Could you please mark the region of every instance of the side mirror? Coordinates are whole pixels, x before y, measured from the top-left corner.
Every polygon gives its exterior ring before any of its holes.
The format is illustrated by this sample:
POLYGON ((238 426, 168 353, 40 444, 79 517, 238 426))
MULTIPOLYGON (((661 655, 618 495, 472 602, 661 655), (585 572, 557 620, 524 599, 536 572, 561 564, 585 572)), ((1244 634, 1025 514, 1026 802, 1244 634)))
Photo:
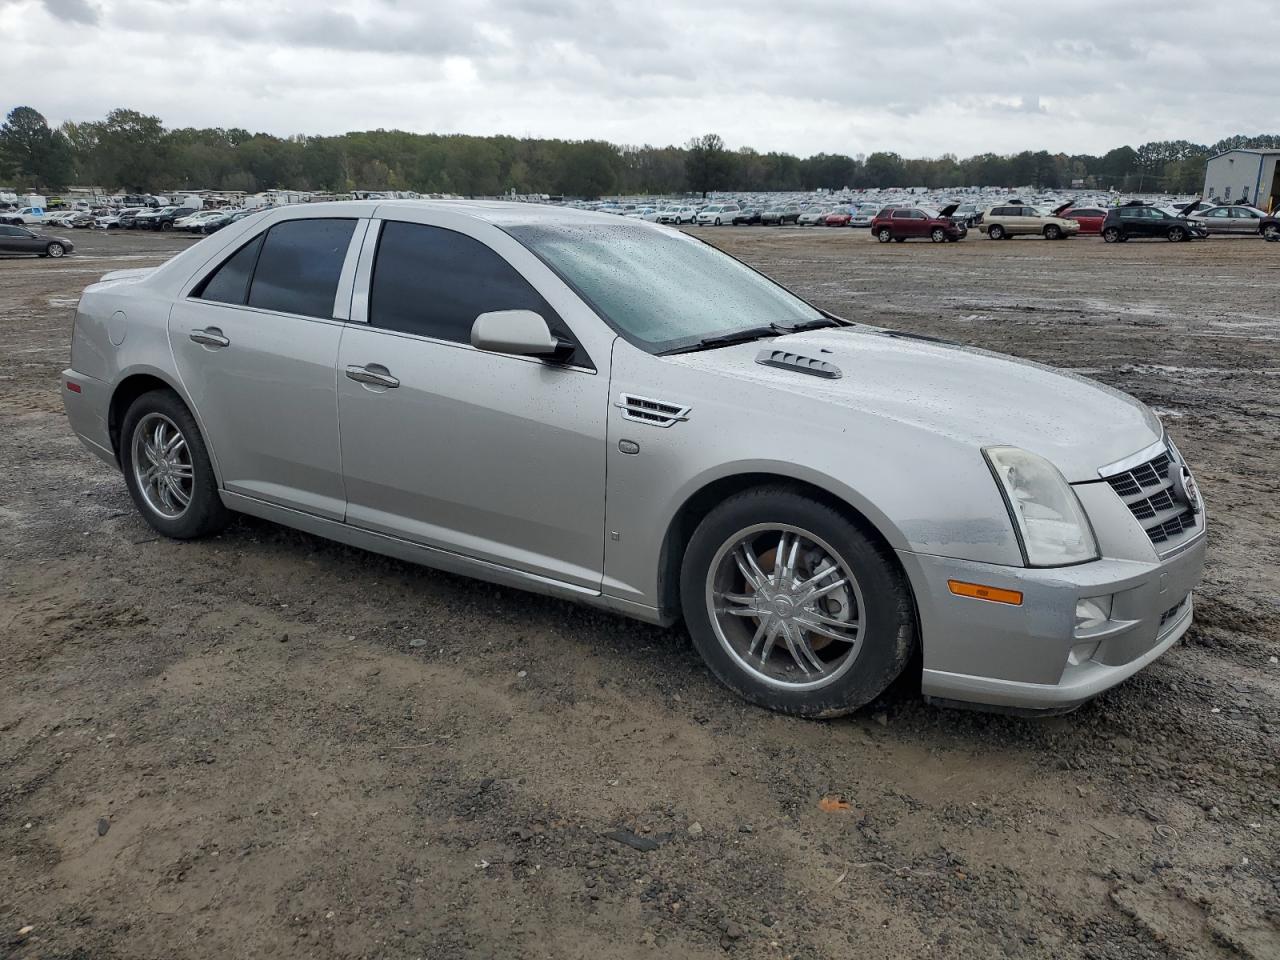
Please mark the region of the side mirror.
POLYGON ((543 317, 535 312, 527 310, 490 311, 478 316, 472 327, 471 340, 473 347, 485 351, 535 357, 559 361, 567 360, 574 350, 574 345, 553 335, 543 317))

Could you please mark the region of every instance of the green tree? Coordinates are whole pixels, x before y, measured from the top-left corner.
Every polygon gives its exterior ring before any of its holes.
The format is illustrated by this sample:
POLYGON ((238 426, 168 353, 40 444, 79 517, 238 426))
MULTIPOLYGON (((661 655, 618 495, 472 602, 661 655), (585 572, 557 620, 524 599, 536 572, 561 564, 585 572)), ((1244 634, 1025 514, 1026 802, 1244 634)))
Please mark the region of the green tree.
POLYGON ((727 188, 731 185, 729 181, 732 165, 732 160, 724 145, 722 138, 718 134, 711 133, 690 140, 686 147, 686 175, 690 189, 698 192, 705 196, 708 191, 727 188))
POLYGON ((74 167, 71 145, 62 132, 51 130, 44 116, 31 107, 19 106, 12 109, 0 129, 0 156, 3 165, 22 181, 31 185, 62 189, 70 182, 74 167))

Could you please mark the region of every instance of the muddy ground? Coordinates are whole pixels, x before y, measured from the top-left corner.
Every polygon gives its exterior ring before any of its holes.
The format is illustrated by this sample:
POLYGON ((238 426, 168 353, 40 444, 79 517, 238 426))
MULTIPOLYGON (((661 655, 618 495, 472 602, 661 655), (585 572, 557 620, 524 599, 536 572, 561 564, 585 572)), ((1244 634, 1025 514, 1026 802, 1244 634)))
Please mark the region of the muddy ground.
POLYGON ((1280 505, 1280 320, 1274 283, 1280 247, 1252 240, 1106 245, 1091 239, 877 245, 855 230, 736 228, 706 234, 834 312, 1066 366, 1133 393, 1158 408, 1197 471, 1212 517, 1209 563, 1195 624, 1185 641, 1145 672, 1070 716, 1043 721, 930 708, 906 681, 856 717, 823 723, 786 719, 742 704, 714 683, 682 634, 406 565, 248 519, 199 544, 159 540, 133 510, 120 476, 80 447, 62 417, 59 384, 77 292, 107 269, 156 263, 188 241, 166 235, 74 233, 80 251, 64 260, 0 260, 0 953, 26 958, 424 957, 1097 958, 1280 957, 1280 505), (646 853, 606 837, 621 828, 658 843, 646 853), (850 810, 823 811, 826 795, 847 799, 850 810))

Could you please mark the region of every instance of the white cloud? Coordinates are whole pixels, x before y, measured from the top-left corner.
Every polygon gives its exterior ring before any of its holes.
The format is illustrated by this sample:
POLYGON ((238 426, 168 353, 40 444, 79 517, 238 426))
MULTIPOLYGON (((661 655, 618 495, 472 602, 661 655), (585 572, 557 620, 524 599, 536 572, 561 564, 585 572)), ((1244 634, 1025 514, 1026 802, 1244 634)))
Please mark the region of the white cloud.
MULTIPOLYGON (((1235 132, 1255 132, 1258 119, 1273 116, 1270 94, 1232 43, 1206 43, 1205 6, 1190 0, 1081 0, 1069 5, 992 0, 663 0, 600 2, 589 0, 371 0, 323 5, 297 0, 0 0, 0 34, 9 38, 0 67, 1 110, 20 103, 37 107, 53 121, 95 119, 117 105, 157 114, 170 126, 234 126, 286 135, 388 127, 424 131, 602 138, 628 143, 680 143, 703 132, 718 131, 729 144, 798 153, 894 150, 909 156, 1035 149, 1092 152, 1153 139, 1184 138, 1208 142, 1235 132)), ((1272 0, 1235 0, 1231 21, 1242 29, 1265 28, 1275 19, 1272 0)))

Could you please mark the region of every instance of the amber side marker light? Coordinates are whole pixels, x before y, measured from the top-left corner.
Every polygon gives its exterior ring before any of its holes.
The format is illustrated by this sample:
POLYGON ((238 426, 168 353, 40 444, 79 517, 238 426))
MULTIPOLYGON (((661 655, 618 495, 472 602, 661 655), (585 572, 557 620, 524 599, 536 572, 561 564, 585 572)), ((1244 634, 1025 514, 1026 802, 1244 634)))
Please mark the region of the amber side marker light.
POLYGON ((1019 591, 1011 590, 954 580, 948 580, 950 592, 956 595, 1011 605, 1021 605, 1024 595, 1019 591))

